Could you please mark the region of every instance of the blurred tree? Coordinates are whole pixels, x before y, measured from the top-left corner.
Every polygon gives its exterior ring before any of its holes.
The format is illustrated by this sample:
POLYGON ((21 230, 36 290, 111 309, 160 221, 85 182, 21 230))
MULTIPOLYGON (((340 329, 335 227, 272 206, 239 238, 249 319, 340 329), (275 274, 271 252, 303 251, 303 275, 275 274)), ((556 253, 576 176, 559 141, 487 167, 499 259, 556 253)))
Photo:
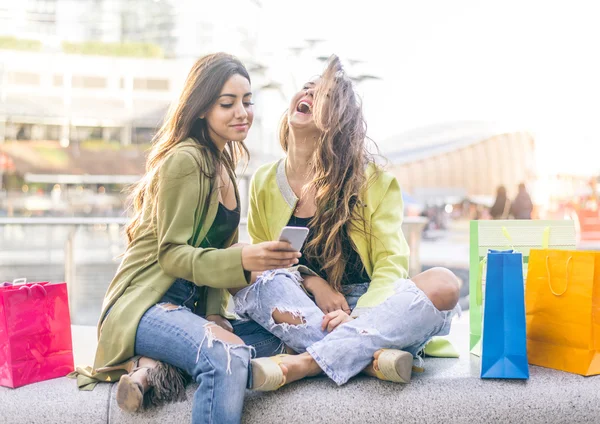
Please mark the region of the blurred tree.
POLYGON ((164 58, 164 53, 161 47, 157 45, 149 43, 136 43, 132 42, 118 43, 106 43, 94 41, 81 43, 63 42, 62 45, 64 53, 75 54, 108 56, 131 57, 141 57, 164 58))
POLYGON ((0 49, 19 50, 36 51, 40 51, 42 47, 41 41, 35 40, 24 39, 20 39, 13 37, 6 36, 2 36, 0 39, 0 49))

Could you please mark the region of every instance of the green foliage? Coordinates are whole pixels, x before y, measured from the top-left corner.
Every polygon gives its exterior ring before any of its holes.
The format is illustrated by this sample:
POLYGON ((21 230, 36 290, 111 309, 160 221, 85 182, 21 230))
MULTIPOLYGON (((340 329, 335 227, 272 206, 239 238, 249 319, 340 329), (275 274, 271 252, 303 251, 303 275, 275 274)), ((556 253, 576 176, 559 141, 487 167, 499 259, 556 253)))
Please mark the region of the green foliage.
POLYGON ((163 58, 164 54, 160 46, 150 43, 136 43, 132 42, 122 43, 107 43, 91 41, 81 43, 63 42, 62 47, 64 52, 70 54, 95 55, 105 56, 126 57, 155 58, 163 58))
POLYGON ((112 140, 108 141, 105 141, 101 139, 89 139, 87 140, 83 140, 80 144, 80 148, 87 150, 96 151, 103 151, 108 150, 117 151, 122 148, 120 142, 112 140))
POLYGON ((105 141, 101 139, 87 139, 80 142, 80 148, 83 149, 93 151, 119 151, 126 150, 130 151, 134 150, 139 151, 145 151, 152 146, 149 144, 131 144, 126 146, 115 140, 105 141))
POLYGON ((69 157, 67 153, 62 149, 56 148, 52 146, 36 146, 36 152, 50 164, 54 166, 63 166, 68 163, 69 157))
POLYGON ((40 51, 42 47, 42 43, 38 40, 20 39, 13 37, 4 36, 0 36, 0 49, 15 50, 36 51, 40 51))

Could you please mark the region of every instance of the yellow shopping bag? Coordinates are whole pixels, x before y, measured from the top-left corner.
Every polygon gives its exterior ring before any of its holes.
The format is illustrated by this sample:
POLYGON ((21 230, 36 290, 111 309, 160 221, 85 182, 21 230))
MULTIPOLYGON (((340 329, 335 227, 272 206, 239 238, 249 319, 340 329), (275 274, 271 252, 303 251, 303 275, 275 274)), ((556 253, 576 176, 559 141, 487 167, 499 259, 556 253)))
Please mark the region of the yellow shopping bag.
POLYGON ((553 250, 532 250, 530 254, 526 290, 527 344, 529 363, 535 365, 561 370, 586 376, 600 374, 600 252, 553 250))

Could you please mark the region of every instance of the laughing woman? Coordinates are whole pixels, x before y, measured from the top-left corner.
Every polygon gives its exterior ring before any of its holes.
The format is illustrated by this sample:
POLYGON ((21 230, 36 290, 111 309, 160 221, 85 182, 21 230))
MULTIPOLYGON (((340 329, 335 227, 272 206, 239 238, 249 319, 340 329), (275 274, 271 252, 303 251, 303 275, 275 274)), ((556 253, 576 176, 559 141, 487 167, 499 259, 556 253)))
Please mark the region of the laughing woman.
POLYGON ((449 271, 438 267, 408 279, 409 250, 401 229, 403 209, 400 187, 396 179, 375 165, 366 148, 366 128, 360 104, 337 58, 333 57, 321 78, 308 83, 294 96, 280 129, 280 139, 286 158, 257 170, 251 185, 248 229, 254 244, 275 239, 284 226, 305 226, 311 229, 299 262, 315 274, 302 277, 297 271, 283 270, 264 272, 258 279, 257 283, 238 292, 234 297, 237 314, 253 319, 278 337, 290 348, 301 354, 254 359, 252 363, 255 390, 273 390, 286 383, 323 372, 340 385, 363 370, 384 380, 407 383, 411 376, 413 359, 433 336, 448 334, 454 313, 458 311, 458 279, 449 271))

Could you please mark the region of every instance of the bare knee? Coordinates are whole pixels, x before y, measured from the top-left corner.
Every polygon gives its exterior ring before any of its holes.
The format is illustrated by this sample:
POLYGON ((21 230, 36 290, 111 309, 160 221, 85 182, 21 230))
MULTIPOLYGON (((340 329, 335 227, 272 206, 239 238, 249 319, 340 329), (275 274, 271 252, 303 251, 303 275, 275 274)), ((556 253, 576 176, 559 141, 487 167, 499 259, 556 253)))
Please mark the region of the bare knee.
POLYGON ((222 341, 229 344, 245 345, 242 339, 233 333, 224 329, 216 324, 212 323, 206 327, 206 331, 211 331, 214 338, 222 341))
POLYGON ((282 311, 277 308, 273 310, 272 316, 276 324, 280 324, 284 323, 292 325, 297 325, 306 324, 306 321, 302 315, 298 312, 282 311))
POLYGON ((412 278, 413 282, 427 295, 437 309, 441 311, 453 309, 458 302, 459 296, 459 280, 450 270, 440 267, 435 267, 423 272, 412 278))
POLYGON ((164 310, 173 310, 180 309, 183 307, 169 303, 160 303, 162 304, 158 304, 158 307, 163 309, 164 310))

